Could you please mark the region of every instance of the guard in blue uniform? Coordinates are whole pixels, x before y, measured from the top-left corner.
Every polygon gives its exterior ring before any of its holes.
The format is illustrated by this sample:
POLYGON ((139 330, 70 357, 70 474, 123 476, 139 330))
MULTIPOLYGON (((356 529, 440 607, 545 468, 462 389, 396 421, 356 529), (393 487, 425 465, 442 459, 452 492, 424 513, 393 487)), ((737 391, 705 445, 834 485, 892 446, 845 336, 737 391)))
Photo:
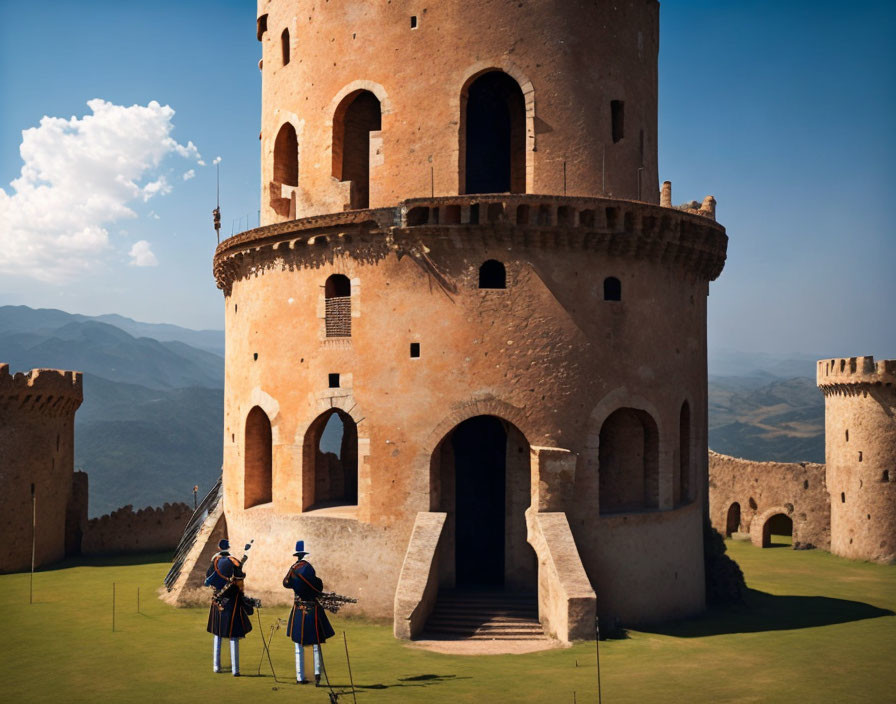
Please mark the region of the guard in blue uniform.
POLYGON ((243 595, 243 581, 245 577, 240 561, 228 553, 230 543, 225 539, 218 542, 219 552, 213 556, 206 576, 205 585, 214 588, 209 614, 207 630, 214 636, 213 651, 213 669, 215 673, 221 672, 220 655, 222 637, 230 640, 231 670, 233 676, 240 676, 239 667, 239 640, 253 629, 249 617, 253 611, 251 604, 247 603, 243 595))
POLYGON ((299 559, 292 565, 283 581, 283 587, 294 590, 295 600, 288 622, 287 635, 295 642, 296 676, 298 684, 307 684, 304 666, 304 645, 313 645, 315 685, 320 686, 321 664, 321 645, 335 633, 323 609, 317 601, 317 597, 323 592, 323 584, 311 564, 303 559, 308 553, 304 549, 304 541, 297 541, 294 555, 299 559))

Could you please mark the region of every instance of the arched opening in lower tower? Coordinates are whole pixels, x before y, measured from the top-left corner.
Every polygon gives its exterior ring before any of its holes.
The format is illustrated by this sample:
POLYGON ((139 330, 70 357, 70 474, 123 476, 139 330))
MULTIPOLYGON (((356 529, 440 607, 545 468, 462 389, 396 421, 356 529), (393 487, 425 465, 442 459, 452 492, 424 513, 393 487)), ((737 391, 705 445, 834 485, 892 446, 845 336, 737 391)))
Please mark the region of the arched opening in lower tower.
POLYGON ((463 157, 460 184, 464 193, 525 193, 526 186, 525 100, 519 84, 509 75, 501 71, 493 70, 479 75, 462 90, 461 111, 461 153, 463 157))
POLYGON ((317 417, 306 431, 303 450, 303 475, 302 479, 303 495, 303 510, 346 505, 358 505, 358 440, 356 423, 348 414, 339 409, 332 409, 317 417))
POLYGON ((245 431, 244 492, 244 508, 272 502, 272 429, 267 415, 260 407, 254 406, 247 415, 245 431))
POLYGON ((658 508, 658 433, 655 421, 647 411, 630 408, 622 408, 613 412, 604 422, 600 430, 599 445, 599 505, 601 514, 649 510, 658 508))
POLYGON ((530 504, 530 461, 529 444, 524 436, 514 425, 495 416, 483 415, 464 420, 445 436, 434 451, 431 462, 431 510, 447 512, 447 517, 440 557, 440 583, 442 587, 479 588, 535 592, 537 573, 536 555, 526 540, 525 511, 530 504))
POLYGON ((371 132, 381 131, 381 103, 374 94, 366 90, 359 90, 351 93, 342 100, 337 108, 333 118, 332 173, 337 180, 350 182, 350 208, 355 209, 369 208, 370 200, 370 170, 371 132))

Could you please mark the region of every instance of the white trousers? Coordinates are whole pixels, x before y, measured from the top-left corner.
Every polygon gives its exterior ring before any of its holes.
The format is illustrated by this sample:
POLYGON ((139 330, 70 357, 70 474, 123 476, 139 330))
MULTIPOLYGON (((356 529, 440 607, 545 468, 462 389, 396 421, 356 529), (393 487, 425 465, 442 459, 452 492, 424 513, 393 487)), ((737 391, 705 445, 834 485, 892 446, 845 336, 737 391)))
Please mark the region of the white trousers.
MULTIPOLYGON (((305 678, 304 655, 304 646, 295 642, 296 676, 298 681, 303 681, 305 678)), ((313 651, 314 669, 314 675, 321 675, 321 655, 320 644, 312 644, 313 651)))
MULTIPOLYGON (((239 674, 239 639, 235 638, 230 638, 230 644, 231 666, 232 674, 239 674)), ((217 673, 221 670, 220 658, 222 639, 220 636, 215 635, 213 639, 213 671, 217 673)))

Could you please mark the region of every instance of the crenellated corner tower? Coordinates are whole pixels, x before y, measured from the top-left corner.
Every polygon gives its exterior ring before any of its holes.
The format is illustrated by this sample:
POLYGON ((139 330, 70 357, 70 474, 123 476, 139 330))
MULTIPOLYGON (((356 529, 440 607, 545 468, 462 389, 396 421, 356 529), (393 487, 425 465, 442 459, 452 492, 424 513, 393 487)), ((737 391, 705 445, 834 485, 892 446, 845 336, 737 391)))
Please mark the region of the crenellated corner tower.
POLYGON ((825 396, 826 481, 831 501, 831 552, 846 557, 888 563, 896 563, 896 360, 876 360, 868 356, 819 360, 817 364, 817 384, 825 396))

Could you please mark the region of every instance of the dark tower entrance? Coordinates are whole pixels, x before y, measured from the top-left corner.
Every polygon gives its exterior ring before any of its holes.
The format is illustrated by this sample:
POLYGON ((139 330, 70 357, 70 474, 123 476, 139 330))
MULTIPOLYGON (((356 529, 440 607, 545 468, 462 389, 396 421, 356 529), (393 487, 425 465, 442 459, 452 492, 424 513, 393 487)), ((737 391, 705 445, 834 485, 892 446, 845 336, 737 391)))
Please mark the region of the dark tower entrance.
POLYGON ((456 501, 455 548, 456 583, 458 587, 484 586, 499 587, 504 585, 505 545, 505 492, 507 433, 501 421, 494 416, 478 416, 458 425, 451 438, 455 461, 456 501))

